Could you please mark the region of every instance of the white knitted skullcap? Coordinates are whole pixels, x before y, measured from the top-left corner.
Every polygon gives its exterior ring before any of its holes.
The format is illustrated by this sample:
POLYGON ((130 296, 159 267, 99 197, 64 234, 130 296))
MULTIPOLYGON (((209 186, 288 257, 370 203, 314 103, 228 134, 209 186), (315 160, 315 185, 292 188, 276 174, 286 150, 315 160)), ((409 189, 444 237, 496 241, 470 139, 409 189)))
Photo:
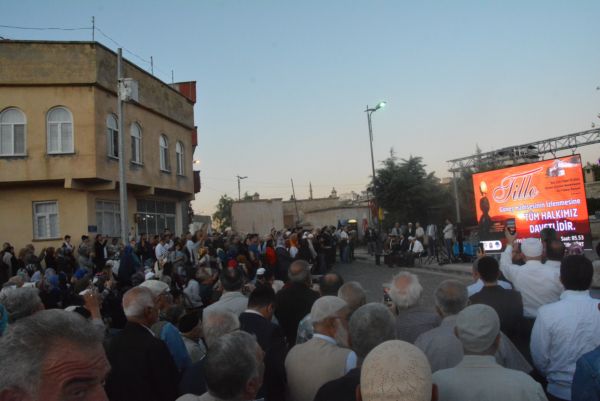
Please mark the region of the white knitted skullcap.
POLYGON ((525 238, 521 243, 521 250, 523 254, 527 257, 537 257, 541 256, 543 251, 543 247, 541 241, 536 238, 525 238))
POLYGON ((415 401, 430 401, 432 394, 432 377, 430 365, 424 353, 414 345, 400 340, 391 340, 383 343, 373 349, 367 356, 364 361, 361 369, 360 386, 363 401, 388 401, 392 400, 415 401))

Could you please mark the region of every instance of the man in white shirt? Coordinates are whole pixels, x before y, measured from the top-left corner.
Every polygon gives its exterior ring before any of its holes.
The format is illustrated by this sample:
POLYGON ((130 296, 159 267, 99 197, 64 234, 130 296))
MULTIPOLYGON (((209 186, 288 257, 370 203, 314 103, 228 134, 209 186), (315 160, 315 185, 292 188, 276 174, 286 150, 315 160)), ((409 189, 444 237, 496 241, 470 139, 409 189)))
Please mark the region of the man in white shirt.
POLYGON ((193 235, 189 232, 186 236, 186 247, 190 255, 191 260, 190 261, 193 267, 194 266, 195 266, 197 262, 198 258, 198 250, 201 244, 201 242, 199 238, 197 238, 197 233, 193 235))
POLYGON ((453 260, 452 253, 453 255, 452 249, 454 234, 454 227, 450 220, 446 218, 446 225, 443 230, 444 242, 446 250, 449 260, 453 260))
POLYGON ((546 397, 541 386, 528 375, 519 371, 505 368, 498 364, 494 357, 500 342, 500 323, 498 315, 492 307, 482 304, 470 305, 459 313, 456 322, 455 334, 463 345, 464 353, 462 360, 456 367, 440 370, 433 374, 433 382, 437 385, 439 394, 439 401, 493 401, 500 400, 523 401, 545 401, 546 397))
POLYGON ((524 316, 529 319, 535 319, 537 316, 537 311, 540 306, 558 301, 563 288, 560 282, 559 273, 555 268, 542 264, 541 260, 542 256, 543 248, 541 241, 535 238, 526 238, 521 243, 521 248, 522 252, 525 257, 526 263, 522 266, 512 264, 512 249, 516 236, 506 230, 507 246, 500 259, 500 268, 505 277, 512 283, 517 291, 521 292, 523 300, 524 312, 524 316))
POLYGON ((421 242, 415 237, 410 237, 408 238, 409 242, 409 247, 407 255, 408 262, 408 266, 414 266, 414 259, 419 256, 424 252, 424 248, 421 242))
POLYGON ((558 302, 543 306, 538 311, 538 315, 533 328, 530 345, 533 361, 538 370, 545 376, 548 382, 547 391, 554 399, 571 400, 571 386, 577 360, 584 354, 594 349, 600 345, 600 301, 592 298, 589 294, 589 289, 592 281, 593 271, 592 263, 582 255, 570 255, 563 260, 560 271, 560 279, 565 288, 558 302))
POLYGON ((156 246, 155 249, 155 253, 156 259, 160 262, 165 260, 168 254, 168 248, 165 244, 166 240, 166 238, 164 235, 160 237, 159 242, 156 246))
POLYGON ((402 233, 402 231, 400 227, 400 223, 396 222, 394 226, 391 231, 390 235, 396 236, 400 236, 402 233))

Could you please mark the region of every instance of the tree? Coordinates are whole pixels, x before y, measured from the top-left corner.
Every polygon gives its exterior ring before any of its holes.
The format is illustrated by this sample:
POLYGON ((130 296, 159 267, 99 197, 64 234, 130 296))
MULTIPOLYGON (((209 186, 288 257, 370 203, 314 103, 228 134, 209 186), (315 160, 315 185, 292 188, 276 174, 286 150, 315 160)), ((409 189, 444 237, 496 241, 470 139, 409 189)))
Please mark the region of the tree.
POLYGON ((226 228, 231 226, 232 222, 232 207, 233 199, 226 194, 221 196, 217 205, 217 210, 212 216, 215 222, 218 226, 220 230, 224 230, 226 228))
POLYGON ((384 223, 388 227, 397 222, 419 221, 424 224, 433 219, 440 219, 440 215, 445 215, 452 204, 452 199, 447 187, 441 185, 438 178, 432 173, 427 173, 422 158, 410 156, 409 159, 403 159, 399 161, 391 150, 390 157, 383 162, 383 167, 377 170, 374 182, 374 192, 378 205, 388 212, 387 213, 384 223))

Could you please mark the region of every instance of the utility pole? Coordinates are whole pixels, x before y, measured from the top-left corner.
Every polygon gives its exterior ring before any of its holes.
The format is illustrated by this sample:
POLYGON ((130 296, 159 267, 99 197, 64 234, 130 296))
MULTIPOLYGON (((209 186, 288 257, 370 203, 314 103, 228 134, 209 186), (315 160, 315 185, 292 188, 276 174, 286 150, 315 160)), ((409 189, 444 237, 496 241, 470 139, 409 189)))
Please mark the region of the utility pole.
POLYGON ((293 180, 291 177, 291 182, 293 194, 294 203, 295 207, 296 215, 296 225, 300 222, 298 209, 297 207, 297 203, 294 186, 293 180))
POLYGON ((241 201, 241 188, 240 181, 243 179, 249 178, 247 176, 243 176, 237 175, 238 192, 238 201, 241 201))
POLYGON ((309 199, 313 200, 313 193, 312 184, 313 183, 309 182, 309 199))
POLYGON ((151 72, 152 75, 154 75, 153 64, 153 56, 150 56, 151 72))
POLYGON ((123 80, 122 73, 122 49, 118 48, 117 67, 117 73, 118 123, 118 132, 119 140, 118 145, 119 167, 119 179, 120 211, 121 233, 121 237, 124 246, 128 244, 128 218, 127 195, 127 190, 125 174, 125 152, 123 122, 124 117, 122 91, 123 80))
POLYGON ((92 16, 92 42, 96 41, 95 40, 95 16, 92 16))

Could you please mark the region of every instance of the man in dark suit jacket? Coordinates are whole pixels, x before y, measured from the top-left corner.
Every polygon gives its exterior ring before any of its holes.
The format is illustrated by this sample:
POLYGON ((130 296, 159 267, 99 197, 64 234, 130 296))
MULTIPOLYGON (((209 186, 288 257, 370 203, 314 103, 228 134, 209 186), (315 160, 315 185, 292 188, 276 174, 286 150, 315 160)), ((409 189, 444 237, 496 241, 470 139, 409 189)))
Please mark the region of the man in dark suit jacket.
POLYGON ((93 261, 97 271, 101 271, 105 266, 106 261, 105 252, 106 247, 107 243, 107 239, 100 234, 99 233, 96 237, 94 245, 94 254, 93 261))
POLYGON ((134 287, 124 294, 123 301, 123 308, 128 321, 123 331, 111 339, 106 345, 106 353, 112 369, 107 379, 105 388, 110 401, 174 401, 177 397, 178 371, 165 343, 159 339, 155 338, 150 328, 158 319, 158 310, 155 305, 151 291, 142 287, 134 287))
POLYGON ((318 293, 310 289, 312 283, 309 264, 303 260, 296 260, 290 266, 289 271, 290 285, 277 293, 276 301, 277 307, 275 314, 286 336, 288 344, 292 346, 296 343, 296 337, 299 322, 310 312, 313 304, 319 296, 318 293))
POLYGON ((239 316, 240 324, 242 330, 255 335, 258 343, 265 353, 264 360, 265 368, 263 385, 256 398, 264 397, 268 401, 281 401, 285 399, 286 376, 285 371, 285 359, 287 352, 287 346, 282 328, 271 322, 275 307, 275 292, 270 286, 260 285, 250 294, 247 310, 239 316))
POLYGON ((500 319, 501 331, 514 342, 518 340, 518 333, 523 317, 523 306, 522 297, 520 293, 514 290, 508 290, 498 285, 498 281, 500 273, 498 262, 492 257, 486 256, 481 258, 477 262, 477 269, 484 286, 480 292, 473 294, 470 298, 471 304, 485 304, 493 308, 497 313, 500 319))

